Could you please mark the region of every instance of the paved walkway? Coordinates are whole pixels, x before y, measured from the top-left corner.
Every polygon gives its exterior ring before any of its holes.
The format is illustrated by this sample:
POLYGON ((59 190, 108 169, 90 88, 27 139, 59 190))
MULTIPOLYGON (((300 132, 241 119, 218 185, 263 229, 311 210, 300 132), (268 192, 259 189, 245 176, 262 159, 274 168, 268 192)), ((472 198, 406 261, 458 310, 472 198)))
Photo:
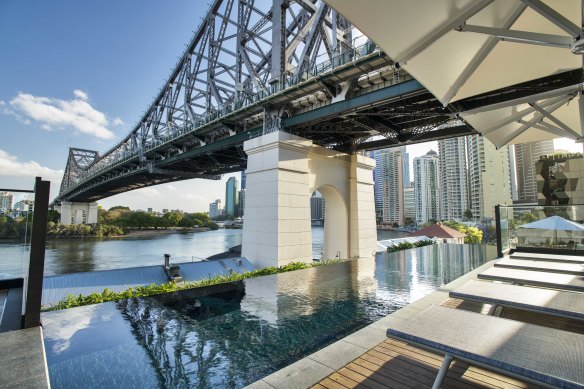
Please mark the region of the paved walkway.
POLYGON ((0 389, 15 388, 23 389, 28 388, 50 388, 47 366, 44 348, 42 331, 41 326, 29 329, 0 333, 0 389))

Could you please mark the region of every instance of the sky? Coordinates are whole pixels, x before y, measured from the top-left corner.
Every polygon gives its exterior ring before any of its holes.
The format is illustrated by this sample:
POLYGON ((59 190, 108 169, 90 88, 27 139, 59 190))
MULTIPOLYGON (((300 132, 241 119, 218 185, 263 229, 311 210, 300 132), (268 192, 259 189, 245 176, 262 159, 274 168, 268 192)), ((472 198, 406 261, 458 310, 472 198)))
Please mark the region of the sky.
MULTIPOLYGON (((156 92, 162 86, 208 8, 207 2, 198 0, 177 0, 165 2, 155 0, 95 1, 61 0, 57 1, 28 0, 0 0, 0 188, 32 189, 35 175, 51 180, 51 198, 57 195, 70 146, 104 152, 128 133, 151 102, 156 92)), ((182 209, 186 211, 208 211, 208 204, 218 198, 224 201, 226 180, 233 175, 226 175, 219 181, 196 179, 142 189, 107 198, 98 202, 103 206, 126 205, 134 209, 182 209)), ((426 144, 409 146, 410 160, 427 152, 430 148, 437 149, 436 141, 426 144)))
MULTIPOLYGON (((152 0, 94 1, 61 0, 53 2, 41 1, 1 0, 0 8, 0 187, 31 189, 36 175, 51 180, 51 197, 57 195, 70 146, 103 152, 129 132, 165 81, 208 7, 206 2, 197 0, 177 0, 166 2, 152 0)), ((207 211, 209 202, 224 197, 226 175, 221 181, 191 180, 137 190, 102 200, 100 204, 107 208, 120 204, 136 209, 180 208, 189 211, 207 211)))

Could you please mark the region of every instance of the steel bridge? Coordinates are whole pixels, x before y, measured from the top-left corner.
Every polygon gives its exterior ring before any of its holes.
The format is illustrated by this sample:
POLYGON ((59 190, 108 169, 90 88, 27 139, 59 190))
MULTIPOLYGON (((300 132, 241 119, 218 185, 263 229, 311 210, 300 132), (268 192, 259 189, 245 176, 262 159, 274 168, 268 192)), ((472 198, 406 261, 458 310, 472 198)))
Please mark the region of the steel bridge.
POLYGON ((557 83, 574 76, 567 73, 549 80, 539 80, 521 88, 510 88, 444 107, 421 85, 396 65, 368 39, 364 37, 343 17, 321 0, 215 0, 163 87, 126 137, 103 154, 96 151, 71 148, 57 201, 91 202, 119 193, 162 183, 194 178, 219 179, 222 174, 245 169, 247 159, 243 149, 243 141, 277 130, 286 131, 312 140, 318 145, 349 153, 477 133, 457 117, 456 113, 462 108, 471 108, 521 95, 522 91, 557 83))

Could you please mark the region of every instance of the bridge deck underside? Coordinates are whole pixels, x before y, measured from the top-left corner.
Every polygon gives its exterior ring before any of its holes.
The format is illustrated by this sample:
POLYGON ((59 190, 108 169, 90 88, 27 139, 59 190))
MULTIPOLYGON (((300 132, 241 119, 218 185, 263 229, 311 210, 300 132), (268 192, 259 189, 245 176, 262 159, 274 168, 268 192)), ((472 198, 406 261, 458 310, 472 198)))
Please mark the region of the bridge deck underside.
MULTIPOLYGON (((549 90, 582 81, 582 74, 568 72, 478 96, 444 107, 424 88, 415 79, 363 93, 339 103, 324 103, 320 106, 283 119, 283 130, 312 140, 319 145, 348 153, 423 142, 451 137, 477 134, 474 129, 462 122, 454 123, 455 112, 471 109, 532 94, 536 91, 549 90)), ((102 174, 68 192, 61 200, 76 201, 94 201, 120 193, 144 187, 170 182, 195 178, 217 179, 220 175, 245 169, 247 157, 243 151, 243 142, 262 134, 262 126, 251 129, 239 129, 235 134, 218 139, 210 143, 193 147, 195 135, 187 134, 146 153, 145 158, 151 162, 149 166, 135 157, 113 166, 102 174)), ((240 118, 228 118, 234 122, 240 118)), ((378 62, 374 66, 379 67, 383 64, 378 62)))

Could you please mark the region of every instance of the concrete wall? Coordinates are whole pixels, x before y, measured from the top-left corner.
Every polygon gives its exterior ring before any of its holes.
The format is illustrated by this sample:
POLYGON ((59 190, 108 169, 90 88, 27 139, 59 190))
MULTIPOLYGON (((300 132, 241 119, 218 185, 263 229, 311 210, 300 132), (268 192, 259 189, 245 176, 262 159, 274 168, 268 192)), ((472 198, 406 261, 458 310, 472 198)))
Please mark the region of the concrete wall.
POLYGON ((97 223, 97 203, 94 202, 90 203, 85 203, 69 202, 63 201, 61 204, 60 215, 61 213, 61 223, 66 225, 73 224, 93 224, 97 223))
POLYGON ((316 189, 321 192, 327 204, 325 214, 325 240, 323 258, 352 258, 372 255, 376 245, 375 218, 372 171, 375 161, 359 155, 348 155, 314 145, 312 141, 282 132, 275 132, 244 142, 244 150, 248 154, 247 177, 247 189, 243 238, 243 256, 249 259, 256 267, 279 266, 296 261, 312 262, 312 245, 310 215, 310 196, 316 189))

